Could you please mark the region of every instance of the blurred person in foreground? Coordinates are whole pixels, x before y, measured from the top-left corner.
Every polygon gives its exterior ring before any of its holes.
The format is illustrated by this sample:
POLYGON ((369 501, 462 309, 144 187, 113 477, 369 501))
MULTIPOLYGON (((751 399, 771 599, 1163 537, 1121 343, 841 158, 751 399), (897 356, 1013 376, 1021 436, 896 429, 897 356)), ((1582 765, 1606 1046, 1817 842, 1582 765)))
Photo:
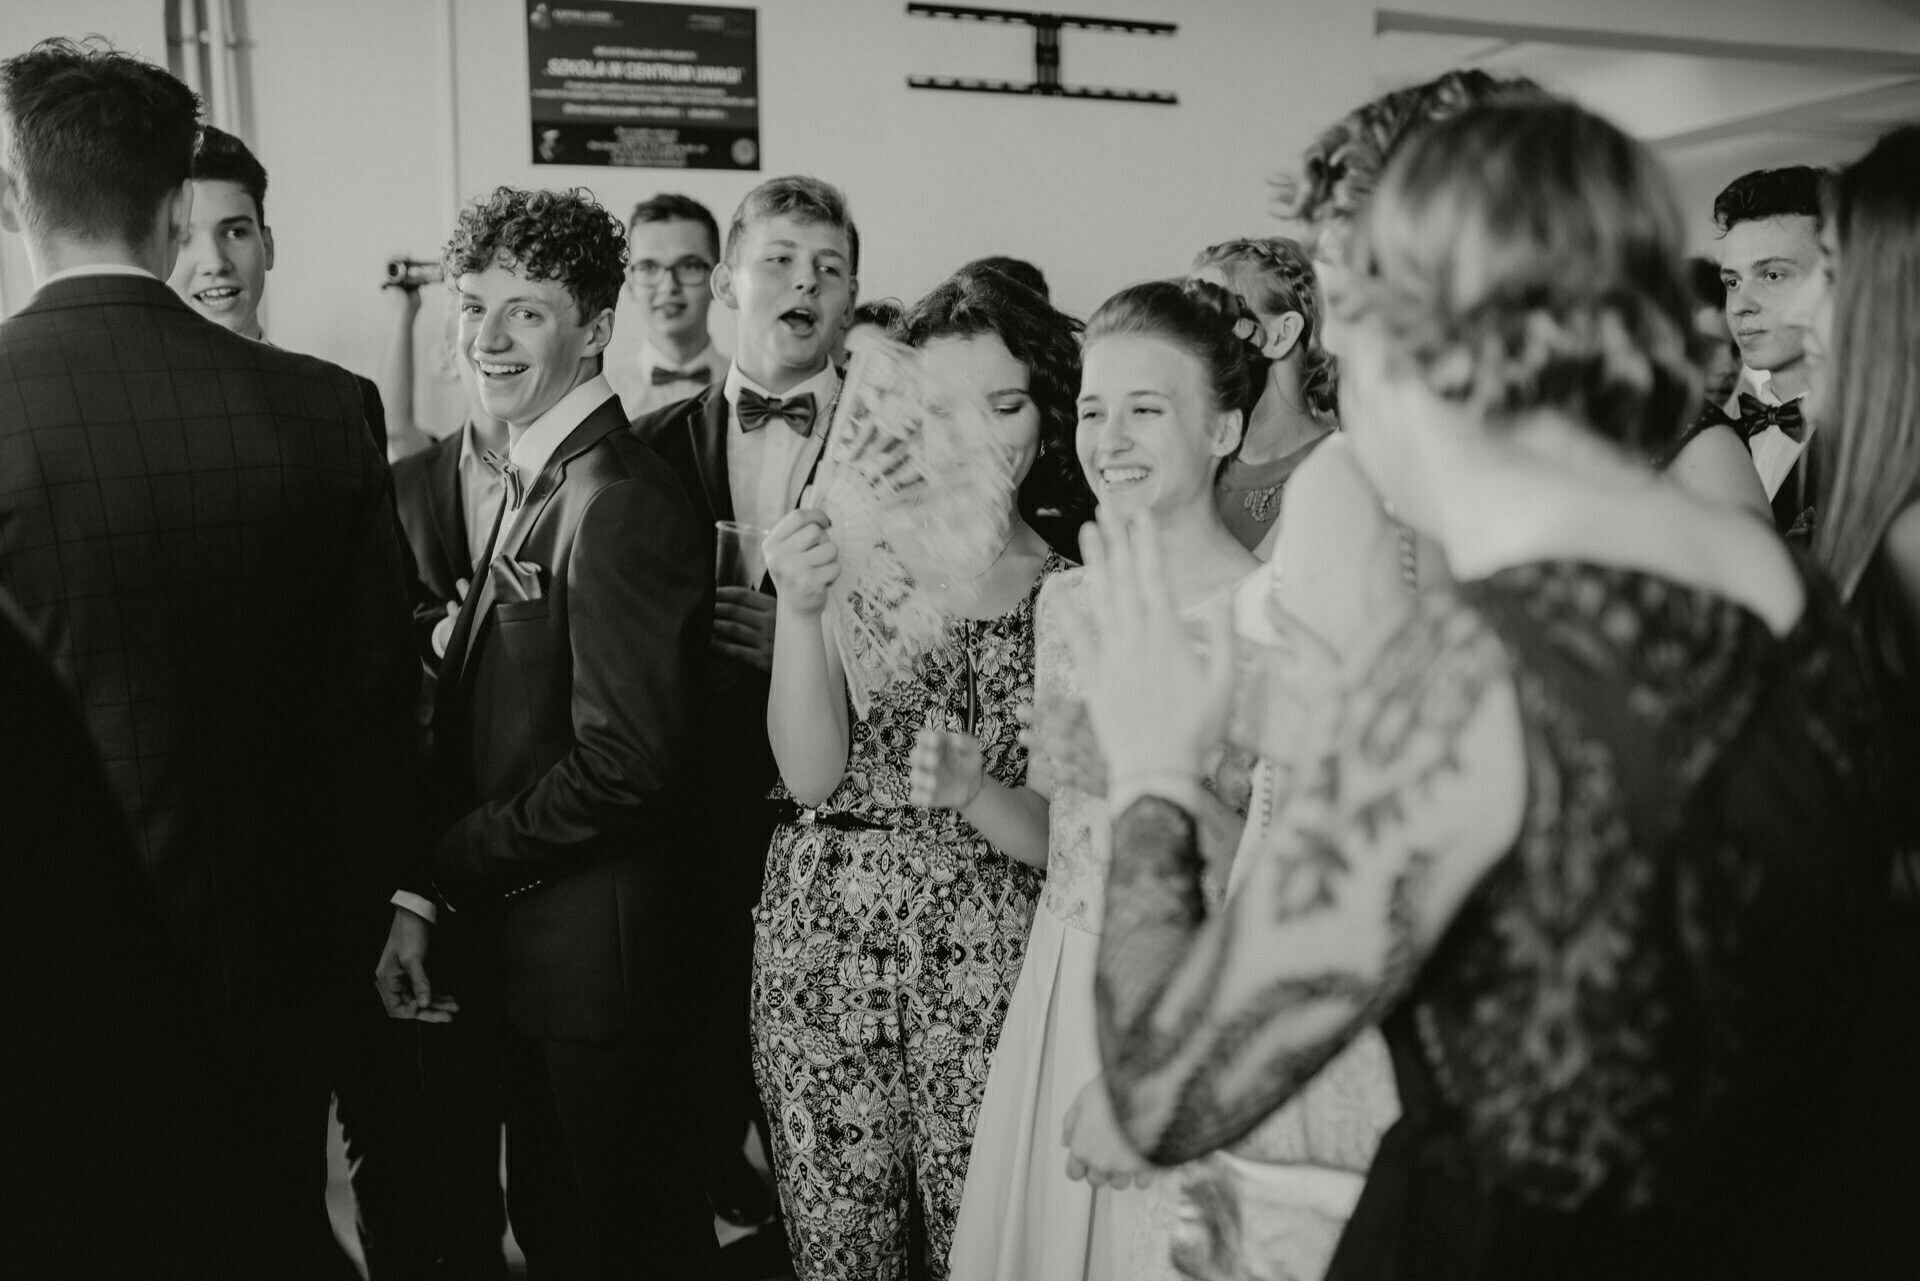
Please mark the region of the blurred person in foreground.
POLYGON ((1217 915, 1200 908, 1193 795, 1201 750, 1220 737, 1233 680, 1224 634, 1202 662, 1179 627, 1152 527, 1107 521, 1087 539, 1095 624, 1081 642, 1118 822, 1097 982, 1102 1048, 1117 1119, 1136 1148, 1158 1163, 1184 1160, 1237 1140, 1294 1094, 1363 1027, 1381 1026, 1392 1049, 1403 1115, 1385 1137, 1327 1275, 1337 1278, 1669 1275, 1708 1278, 1819 1274, 1848 1192, 1840 1134, 1808 1101, 1831 1083, 1862 986, 1862 892, 1879 860, 1863 818, 1862 771, 1875 715, 1865 671, 1837 602, 1764 525, 1662 478, 1645 460, 1689 420, 1698 394, 1677 206, 1655 158, 1612 126, 1572 104, 1536 99, 1474 107, 1409 139, 1390 165, 1350 248, 1342 421, 1369 480, 1444 553, 1457 582, 1374 640, 1356 681, 1326 700, 1297 749, 1296 780, 1237 891, 1217 915))
POLYGON ((113 787, 196 1017, 181 1032, 217 1104, 210 1165, 188 1165, 175 1176, 221 1205, 222 1229, 207 1246, 234 1252, 233 1266, 289 1277, 336 1277, 352 1270, 335 1245, 325 1205, 327 1116, 341 1049, 377 934, 378 885, 397 874, 407 833, 407 714, 415 682, 388 469, 368 430, 361 388, 345 370, 237 335, 200 317, 165 284, 192 221, 199 102, 167 72, 98 44, 49 41, 0 65, 0 121, 4 121, 0 226, 24 234, 39 290, 0 330, 0 448, 0 582, 77 703, 113 787))

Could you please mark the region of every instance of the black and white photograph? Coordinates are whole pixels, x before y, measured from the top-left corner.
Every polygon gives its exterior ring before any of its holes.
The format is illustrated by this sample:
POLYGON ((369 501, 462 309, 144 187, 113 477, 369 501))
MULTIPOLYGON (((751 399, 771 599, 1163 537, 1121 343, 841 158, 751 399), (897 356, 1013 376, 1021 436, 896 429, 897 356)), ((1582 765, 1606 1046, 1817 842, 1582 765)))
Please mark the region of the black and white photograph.
POLYGON ((1920 1277, 1920 0, 1062 0, 970 6, 902 0, 6 0, 0 7, 0 848, 11 1011, 0 1068, 15 1083, 0 1275, 70 1281, 1908 1281, 1920 1277))

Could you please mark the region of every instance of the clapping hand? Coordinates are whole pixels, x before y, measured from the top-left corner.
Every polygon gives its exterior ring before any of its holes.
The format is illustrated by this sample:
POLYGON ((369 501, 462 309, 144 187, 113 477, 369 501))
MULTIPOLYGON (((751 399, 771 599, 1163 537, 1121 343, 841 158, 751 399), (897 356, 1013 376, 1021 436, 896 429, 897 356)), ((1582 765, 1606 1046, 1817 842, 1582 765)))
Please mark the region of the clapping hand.
POLYGON ((1103 1078, 1096 1077, 1081 1090, 1067 1113, 1062 1141, 1070 1151, 1065 1170, 1069 1178, 1083 1180, 1095 1187, 1109 1187, 1118 1190, 1148 1186, 1155 1176, 1155 1168, 1135 1151, 1119 1127, 1103 1078))
POLYGON ((1234 676, 1234 635, 1230 601, 1208 615, 1205 654, 1197 653, 1176 604, 1152 516, 1128 520, 1102 508, 1097 523, 1082 528, 1081 543, 1088 580, 1088 617, 1070 629, 1069 638, 1086 693, 1088 711, 1112 779, 1121 780, 1160 774, 1197 775, 1205 753, 1223 738, 1231 708, 1234 676))
POLYGON ((979 741, 971 735, 929 726, 919 731, 910 760, 910 802, 922 808, 960 810, 970 804, 984 788, 986 779, 984 756, 979 741))
POLYGON ((779 607, 804 616, 817 617, 824 611, 829 589, 840 573, 838 551, 830 532, 830 521, 821 510, 803 507, 785 515, 769 532, 763 544, 767 570, 777 589, 779 607))

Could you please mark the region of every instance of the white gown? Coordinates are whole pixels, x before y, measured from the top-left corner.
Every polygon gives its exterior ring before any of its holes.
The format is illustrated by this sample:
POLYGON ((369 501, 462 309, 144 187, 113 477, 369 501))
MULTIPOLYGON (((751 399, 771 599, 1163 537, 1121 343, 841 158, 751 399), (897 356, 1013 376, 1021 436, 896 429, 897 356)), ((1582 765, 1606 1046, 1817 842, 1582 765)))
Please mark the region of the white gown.
MULTIPOLYGON (((951 1281, 1133 1281, 1127 1265, 1149 1190, 1113 1191, 1066 1178, 1065 1118, 1080 1090, 1101 1074, 1093 996, 1099 924, 1111 841, 1104 801, 1063 784, 1051 793, 1047 877, 1019 976, 990 1066, 950 1258, 951 1281)), ((1082 570, 1058 574, 1043 587, 1036 611, 1036 701, 1080 693, 1065 634, 1065 611, 1078 611, 1085 588, 1082 570)))

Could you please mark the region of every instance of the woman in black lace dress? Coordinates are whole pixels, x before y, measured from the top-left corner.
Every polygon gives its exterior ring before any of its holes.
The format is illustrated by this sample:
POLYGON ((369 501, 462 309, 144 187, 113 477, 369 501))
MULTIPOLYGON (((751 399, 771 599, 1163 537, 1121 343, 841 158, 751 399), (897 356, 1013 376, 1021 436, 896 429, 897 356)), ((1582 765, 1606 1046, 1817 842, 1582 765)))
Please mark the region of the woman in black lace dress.
POLYGON ((1615 128, 1572 104, 1538 100, 1477 107, 1420 133, 1392 162, 1352 249, 1343 408, 1361 466, 1402 517, 1442 546, 1460 587, 1423 600, 1301 734, 1291 793, 1279 799, 1269 841, 1222 912, 1205 914, 1189 807, 1199 750, 1219 733, 1233 672, 1193 656, 1168 608, 1153 530, 1106 525, 1088 544, 1098 638, 1082 660, 1118 819, 1098 975, 1103 1058, 1118 1118, 1141 1150, 1160 1162, 1182 1161, 1235 1140, 1293 1094, 1363 1026, 1381 1024, 1392 1047, 1404 1115, 1384 1141, 1329 1273, 1335 1278, 1824 1277, 1836 1222, 1832 1116, 1824 1108, 1858 984, 1864 864, 1855 763, 1872 708, 1836 602, 1761 522, 1699 500, 1643 463, 1650 446, 1679 429, 1695 400, 1680 217, 1658 161, 1615 128))

